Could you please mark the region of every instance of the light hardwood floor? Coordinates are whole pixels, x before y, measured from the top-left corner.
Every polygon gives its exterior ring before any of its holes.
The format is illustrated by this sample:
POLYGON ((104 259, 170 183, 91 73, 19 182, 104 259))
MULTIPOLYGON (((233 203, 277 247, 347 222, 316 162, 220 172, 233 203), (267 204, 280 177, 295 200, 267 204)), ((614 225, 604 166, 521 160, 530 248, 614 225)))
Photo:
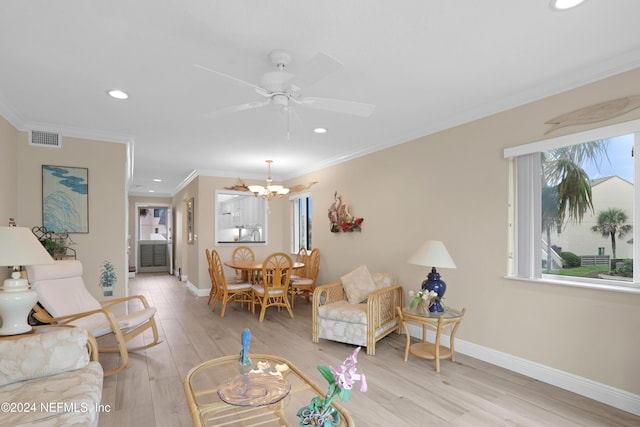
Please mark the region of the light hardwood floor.
MULTIPOLYGON (((139 354, 131 353, 130 369, 105 379, 102 402, 110 411, 100 413, 100 427, 192 426, 181 381, 190 368, 206 360, 224 355, 240 353, 240 334, 246 326, 252 330, 251 352, 276 354, 291 361, 323 388, 327 384, 315 367, 319 364, 337 365, 354 350, 354 346, 323 340, 318 344, 311 343, 311 305, 303 299, 296 300, 295 319, 290 319, 286 311, 269 308, 263 323, 257 322, 257 316, 235 304, 228 307, 224 318, 219 318, 220 306, 212 313, 206 297, 196 298, 174 277, 167 274, 140 274, 130 280, 130 294, 143 293, 158 310, 157 319, 163 343, 139 354)), ((407 362, 402 361, 405 341, 404 335, 393 334, 378 343, 375 356, 367 356, 363 350, 359 357, 359 368, 366 374, 369 390, 364 394, 355 389, 345 406, 358 426, 640 426, 639 417, 518 374, 460 354, 456 354, 456 362, 441 361, 441 373, 435 373, 433 362, 410 356, 407 362)), ((116 362, 115 355, 101 355, 101 360, 107 368, 116 362)))

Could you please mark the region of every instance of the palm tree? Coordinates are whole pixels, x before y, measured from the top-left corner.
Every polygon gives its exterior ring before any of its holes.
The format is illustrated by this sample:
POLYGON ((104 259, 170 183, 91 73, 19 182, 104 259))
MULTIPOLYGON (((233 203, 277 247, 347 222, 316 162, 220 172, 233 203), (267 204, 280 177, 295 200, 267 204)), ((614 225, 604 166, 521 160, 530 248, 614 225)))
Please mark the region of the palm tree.
POLYGON ((608 140, 597 140, 581 144, 553 149, 542 153, 542 226, 546 233, 547 239, 547 259, 546 268, 548 273, 551 268, 551 230, 555 228, 560 229, 567 220, 577 223, 581 222, 584 215, 588 210, 593 210, 590 178, 581 166, 589 161, 598 165, 603 157, 608 159, 607 152, 608 140))
POLYGON ((613 259, 616 259, 616 237, 621 238, 632 230, 632 225, 626 223, 628 219, 627 215, 623 210, 615 208, 611 208, 599 212, 596 225, 591 228, 593 232, 601 233, 603 237, 610 237, 613 259))

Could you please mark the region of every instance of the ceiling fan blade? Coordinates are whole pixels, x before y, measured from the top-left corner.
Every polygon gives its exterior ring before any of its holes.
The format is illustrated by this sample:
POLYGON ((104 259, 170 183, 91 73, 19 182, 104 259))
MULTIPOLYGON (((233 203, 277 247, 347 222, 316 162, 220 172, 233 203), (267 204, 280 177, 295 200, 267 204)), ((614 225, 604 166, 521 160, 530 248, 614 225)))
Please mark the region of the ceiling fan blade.
POLYGON ((251 87, 255 89, 259 93, 265 96, 269 93, 266 90, 259 86, 250 82, 248 82, 239 78, 214 70, 198 64, 192 64, 196 67, 201 69, 221 76, 239 83, 243 85, 251 87))
POLYGON ((264 101, 256 101, 238 105, 232 106, 227 107, 210 112, 203 115, 208 118, 214 118, 222 116, 230 113, 234 113, 262 107, 267 105, 271 102, 270 98, 264 101))
POLYGON ((319 52, 309 61, 301 66, 296 72, 294 77, 291 81, 291 84, 296 86, 298 90, 301 88, 306 88, 310 86, 341 68, 342 64, 335 59, 324 53, 319 52))
POLYGON ((313 97, 306 97, 302 99, 301 104, 308 107, 318 109, 354 115, 362 117, 369 117, 373 112, 375 108, 375 105, 351 101, 313 97))

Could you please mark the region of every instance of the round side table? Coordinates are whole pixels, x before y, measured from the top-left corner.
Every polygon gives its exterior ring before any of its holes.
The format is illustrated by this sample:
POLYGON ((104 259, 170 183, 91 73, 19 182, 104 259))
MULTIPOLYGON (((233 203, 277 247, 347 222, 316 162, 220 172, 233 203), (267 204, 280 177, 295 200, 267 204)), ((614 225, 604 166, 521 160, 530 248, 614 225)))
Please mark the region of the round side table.
POLYGON ((436 312, 424 314, 408 307, 397 308, 406 336, 406 343, 404 357, 404 361, 407 361, 409 352, 414 355, 426 359, 435 360, 435 364, 436 372, 440 372, 440 359, 449 358, 455 362, 454 337, 467 308, 464 308, 460 311, 454 309, 448 308, 443 312, 436 312), (411 322, 416 323, 422 326, 422 341, 417 343, 411 344, 411 337, 408 329, 407 322, 411 322), (450 339, 450 344, 448 348, 440 344, 441 332, 447 328, 451 328, 450 339), (428 328, 435 330, 435 343, 427 342, 426 337, 428 328))

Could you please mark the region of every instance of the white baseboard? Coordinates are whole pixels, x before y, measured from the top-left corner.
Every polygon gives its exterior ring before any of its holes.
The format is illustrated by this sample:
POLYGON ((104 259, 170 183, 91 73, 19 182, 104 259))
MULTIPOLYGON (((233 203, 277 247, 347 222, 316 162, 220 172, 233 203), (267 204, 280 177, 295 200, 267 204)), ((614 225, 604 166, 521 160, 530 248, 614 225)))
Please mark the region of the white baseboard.
MULTIPOLYGON (((640 395, 635 394, 547 366, 458 339, 455 339, 455 351, 486 362, 521 374, 606 404, 631 413, 640 416, 640 395)), ((417 324, 408 324, 411 336, 421 339, 422 335, 422 330, 417 324)), ((433 342, 436 334, 432 331, 427 331, 427 339, 433 342)), ((441 342, 449 343, 450 336, 441 335, 441 342)))
POLYGON ((193 284, 191 282, 187 281, 187 288, 194 296, 199 297, 204 297, 209 295, 210 290, 208 289, 201 289, 197 287, 193 284))
POLYGON ((135 278, 136 274, 135 272, 128 272, 128 277, 131 278, 135 278))

